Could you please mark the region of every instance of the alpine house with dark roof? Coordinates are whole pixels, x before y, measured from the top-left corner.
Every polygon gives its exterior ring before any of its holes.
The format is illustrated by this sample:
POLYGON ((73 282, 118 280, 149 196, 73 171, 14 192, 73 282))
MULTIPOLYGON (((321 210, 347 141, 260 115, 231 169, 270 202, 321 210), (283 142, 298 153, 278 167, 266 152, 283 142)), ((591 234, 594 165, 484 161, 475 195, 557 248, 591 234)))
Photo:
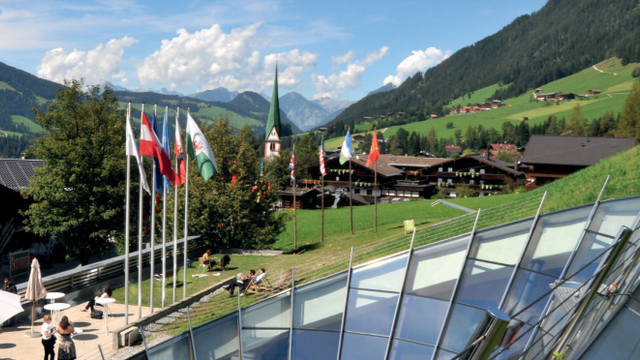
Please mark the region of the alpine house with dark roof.
POLYGON ((632 148, 637 144, 634 138, 596 137, 573 136, 532 135, 520 162, 525 165, 525 172, 528 183, 526 187, 532 189, 546 184, 560 178, 565 177, 585 168, 596 164, 602 160, 632 148))

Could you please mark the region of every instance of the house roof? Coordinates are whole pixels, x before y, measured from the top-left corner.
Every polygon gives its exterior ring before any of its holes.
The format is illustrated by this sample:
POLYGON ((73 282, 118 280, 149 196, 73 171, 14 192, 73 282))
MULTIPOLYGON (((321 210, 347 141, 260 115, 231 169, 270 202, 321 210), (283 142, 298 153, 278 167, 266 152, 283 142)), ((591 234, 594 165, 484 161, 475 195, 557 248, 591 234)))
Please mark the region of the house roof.
POLYGON ((35 168, 44 166, 44 160, 26 159, 14 159, 8 158, 6 159, 0 159, 0 184, 15 191, 19 192, 24 188, 28 188, 30 180, 33 177, 35 168))
MULTIPOLYGON (((308 189, 302 188, 297 188, 296 191, 296 197, 305 195, 311 192, 315 192, 320 193, 320 191, 312 188, 308 189)), ((284 195, 293 196, 293 190, 290 188, 286 188, 288 189, 282 190, 280 191, 280 195, 284 195)))
POLYGON ((429 167, 438 165, 451 159, 445 158, 431 158, 425 157, 405 156, 401 156, 389 154, 380 154, 379 164, 383 164, 398 167, 406 166, 413 167, 429 167))
MULTIPOLYGON (((386 177, 392 176, 396 176, 404 174, 405 172, 393 166, 388 165, 379 159, 378 162, 377 169, 378 173, 386 177)), ((366 163, 369 155, 359 155, 352 157, 351 162, 359 165, 362 167, 366 167, 366 163)), ((374 167, 373 165, 370 169, 373 171, 374 167)))
POLYGON ((633 148, 635 145, 635 138, 591 137, 558 136, 540 135, 533 135, 530 139, 526 149, 521 160, 522 163, 531 164, 569 165, 586 166, 594 165, 601 160, 612 156, 620 152, 633 148))
POLYGON ((450 162, 454 162, 459 161, 463 159, 470 158, 482 163, 489 165, 493 167, 514 175, 517 176, 523 175, 524 173, 513 169, 513 164, 507 163, 498 159, 486 159, 482 156, 478 154, 471 154, 455 159, 451 159, 441 165, 445 165, 450 162))
POLYGON ((495 150, 508 149, 513 150, 517 150, 517 147, 513 144, 503 144, 498 143, 494 144, 491 144, 491 148, 495 150))

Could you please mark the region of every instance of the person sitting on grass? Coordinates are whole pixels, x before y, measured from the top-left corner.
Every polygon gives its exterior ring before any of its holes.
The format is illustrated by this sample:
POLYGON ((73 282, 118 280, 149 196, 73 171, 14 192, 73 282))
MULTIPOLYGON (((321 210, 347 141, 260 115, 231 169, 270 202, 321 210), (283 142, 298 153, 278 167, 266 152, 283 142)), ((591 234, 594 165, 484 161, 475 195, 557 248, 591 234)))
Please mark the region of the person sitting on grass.
POLYGON ((80 311, 85 312, 90 308, 92 313, 94 312, 94 307, 96 303, 96 300, 100 298, 111 298, 112 296, 112 290, 110 286, 106 285, 103 290, 103 294, 101 296, 97 296, 91 299, 88 303, 85 308, 80 311))
POLYGON ((208 257, 211 255, 212 251, 211 249, 207 249, 207 251, 202 255, 203 263, 204 265, 208 265, 207 271, 211 271, 213 266, 217 265, 216 264, 215 258, 212 259, 208 257))
POLYGON ((240 288, 238 289, 239 293, 243 292, 245 288, 246 288, 253 278, 256 275, 255 270, 250 270, 250 274, 244 277, 240 276, 240 278, 233 282, 223 289, 230 291, 230 297, 231 297, 235 296, 233 294, 236 287, 240 288))

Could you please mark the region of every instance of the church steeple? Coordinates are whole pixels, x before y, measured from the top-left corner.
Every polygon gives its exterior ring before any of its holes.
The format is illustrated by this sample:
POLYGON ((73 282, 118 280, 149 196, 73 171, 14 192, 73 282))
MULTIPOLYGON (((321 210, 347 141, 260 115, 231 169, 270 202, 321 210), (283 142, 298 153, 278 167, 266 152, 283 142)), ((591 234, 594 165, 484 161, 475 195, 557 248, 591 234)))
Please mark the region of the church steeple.
POLYGON ((281 127, 278 92, 277 71, 277 62, 276 66, 273 90, 269 113, 265 131, 265 159, 267 160, 274 156, 280 156, 280 137, 281 127))

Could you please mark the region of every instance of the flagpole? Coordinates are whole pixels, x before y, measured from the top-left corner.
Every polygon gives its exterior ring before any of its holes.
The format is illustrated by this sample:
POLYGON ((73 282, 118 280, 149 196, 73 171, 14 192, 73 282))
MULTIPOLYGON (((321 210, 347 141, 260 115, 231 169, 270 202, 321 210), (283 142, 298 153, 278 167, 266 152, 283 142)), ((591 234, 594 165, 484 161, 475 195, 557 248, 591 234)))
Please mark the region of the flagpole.
POLYGON ((351 232, 352 236, 354 234, 353 229, 353 215, 352 198, 353 194, 352 189, 352 177, 351 170, 352 168, 351 159, 348 160, 349 164, 349 193, 350 213, 350 224, 351 232))
MULTIPOLYGON (((184 221, 184 229, 183 233, 184 237, 184 249, 183 253, 184 257, 183 270, 183 298, 186 298, 187 294, 187 273, 186 275, 187 267, 187 253, 188 245, 187 247, 188 229, 187 225, 188 215, 188 193, 189 189, 188 185, 189 167, 189 156, 186 152, 186 159, 185 168, 186 172, 185 193, 185 198, 184 221)), ((188 107, 188 116, 190 113, 190 107, 188 107)))
MULTIPOLYGON (((295 167, 295 160, 294 158, 293 168, 294 174, 292 187, 293 191, 293 200, 294 222, 294 250, 297 249, 297 210, 296 212, 297 205, 296 198, 296 194, 295 167)), ((294 154, 295 152, 295 145, 294 143, 293 148, 294 154)))
MULTIPOLYGON (((139 192, 139 216, 138 235, 139 239, 138 248, 138 308, 138 319, 142 318, 142 289, 141 285, 142 281, 142 245, 143 239, 142 235, 143 223, 143 188, 142 181, 140 181, 139 192)), ((144 112, 144 103, 142 103, 141 110, 141 114, 145 113, 144 112)), ((143 126, 141 122, 141 132, 143 126)), ((141 117, 142 120, 142 114, 141 117)))
MULTIPOLYGON (((377 232, 377 158, 374 164, 374 215, 374 231, 377 232)), ((374 134, 378 134, 376 132, 376 128, 374 128, 374 134)), ((377 136, 374 136, 375 141, 377 142, 377 136)), ((374 145, 377 146, 377 144, 374 145)))
MULTIPOLYGON (((174 243, 173 248, 173 299, 172 303, 176 302, 177 276, 177 224, 178 202, 178 185, 176 184, 174 188, 175 197, 174 204, 174 224, 173 239, 174 243)), ((180 109, 177 105, 176 116, 176 120, 179 121, 179 117, 180 109)), ((176 154, 176 169, 178 169, 178 157, 176 154)))
MULTIPOLYGON (((165 302, 166 296, 165 292, 166 284, 166 198, 167 192, 165 188, 166 184, 165 176, 163 179, 163 213, 162 228, 163 226, 162 234, 163 232, 162 241, 162 287, 161 308, 165 308, 165 302)), ((169 109, 167 105, 165 111, 165 122, 168 122, 168 113, 169 109)), ((167 136, 167 143, 168 141, 168 133, 167 136)), ((164 123, 163 126, 167 126, 164 123)), ((153 283, 154 279, 151 280, 153 283)))
MULTIPOLYGON (((321 176, 322 181, 321 188, 322 192, 321 199, 321 242, 325 241, 324 240, 324 198, 325 194, 324 187, 324 175, 322 169, 321 171, 321 176)), ((321 151, 321 155, 324 159, 324 149, 322 148, 321 151)), ((323 147, 323 135, 322 137, 322 147, 323 147)))
MULTIPOLYGON (((151 248, 150 253, 150 311, 152 314, 154 310, 154 272, 155 254, 154 250, 155 240, 155 225, 156 191, 156 170, 155 159, 154 162, 152 180, 152 188, 151 211, 151 223, 150 244, 151 248)), ((156 120, 157 125, 157 104, 154 104, 154 117, 156 120)), ((155 127, 152 131, 156 131, 155 127)))
MULTIPOLYGON (((125 210, 126 214, 125 233, 125 262, 124 266, 125 278, 125 324, 128 325, 129 321, 128 315, 129 297, 129 240, 130 218, 130 157, 127 153, 127 162, 126 193, 126 206, 125 210)), ((127 115, 130 119, 131 109, 131 102, 129 102, 128 106, 127 115)), ((142 184, 142 179, 140 179, 140 184, 142 184)))

